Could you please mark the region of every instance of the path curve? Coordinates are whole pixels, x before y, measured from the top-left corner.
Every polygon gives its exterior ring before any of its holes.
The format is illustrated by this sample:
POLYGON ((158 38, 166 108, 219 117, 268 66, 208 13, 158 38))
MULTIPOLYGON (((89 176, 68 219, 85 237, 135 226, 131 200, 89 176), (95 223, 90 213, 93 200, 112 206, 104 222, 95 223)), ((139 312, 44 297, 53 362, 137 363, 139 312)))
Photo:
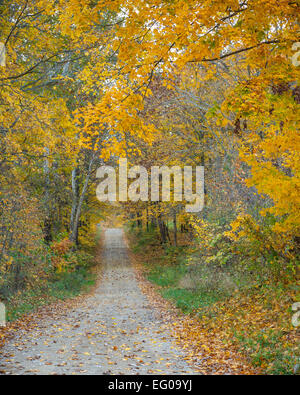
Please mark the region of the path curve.
POLYGON ((3 348, 0 358, 0 370, 10 374, 60 374, 131 374, 193 374, 192 368, 185 362, 183 352, 177 348, 171 335, 139 287, 134 271, 129 259, 122 229, 107 229, 105 233, 104 248, 104 271, 102 280, 93 296, 87 297, 81 305, 54 320, 50 318, 41 321, 36 329, 31 332, 21 332, 3 348))

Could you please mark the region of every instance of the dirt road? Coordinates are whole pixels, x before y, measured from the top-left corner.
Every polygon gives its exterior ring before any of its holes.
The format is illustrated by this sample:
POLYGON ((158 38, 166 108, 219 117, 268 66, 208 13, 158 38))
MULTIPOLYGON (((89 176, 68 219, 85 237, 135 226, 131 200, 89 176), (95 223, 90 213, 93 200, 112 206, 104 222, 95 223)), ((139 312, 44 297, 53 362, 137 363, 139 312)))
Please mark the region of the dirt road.
POLYGON ((105 231, 104 252, 104 271, 102 280, 93 296, 88 296, 78 307, 55 319, 49 318, 41 321, 34 331, 21 331, 16 337, 6 344, 0 355, 0 370, 7 374, 132 374, 193 374, 192 368, 185 362, 183 352, 177 349, 169 332, 159 318, 140 289, 130 262, 121 229, 109 229, 105 231))

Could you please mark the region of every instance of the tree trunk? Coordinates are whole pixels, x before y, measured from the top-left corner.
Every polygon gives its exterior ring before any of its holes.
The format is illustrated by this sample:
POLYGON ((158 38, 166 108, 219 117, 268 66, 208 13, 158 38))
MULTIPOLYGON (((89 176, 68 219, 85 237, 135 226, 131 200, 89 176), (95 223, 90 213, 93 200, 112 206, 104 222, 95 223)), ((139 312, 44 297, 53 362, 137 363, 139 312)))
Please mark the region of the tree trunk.
POLYGON ((95 153, 94 153, 89 163, 88 171, 85 180, 78 202, 75 212, 73 220, 72 229, 71 227, 70 241, 72 241, 77 247, 78 245, 78 235, 80 220, 82 210, 82 206, 88 189, 88 186, 90 179, 92 171, 93 164, 95 159, 95 153))
POLYGON ((147 203, 146 210, 146 227, 148 233, 149 231, 149 214, 148 205, 147 203))
POLYGON ((174 236, 174 245, 176 248, 178 244, 177 241, 177 224, 176 209, 174 209, 173 214, 173 220, 174 236))
POLYGON ((170 242, 171 242, 170 234, 169 233, 169 229, 166 223, 164 221, 163 223, 164 227, 167 240, 170 242))
POLYGON ((73 230, 76 213, 78 205, 79 197, 79 169, 77 166, 72 172, 72 186, 73 198, 71 214, 70 224, 70 228, 71 232, 73 230))
POLYGON ((157 220, 158 224, 158 226, 160 231, 161 239, 162 244, 166 244, 167 242, 167 238, 165 225, 161 218, 161 216, 160 214, 157 220))
POLYGON ((138 228, 142 228, 143 225, 141 214, 140 212, 137 212, 137 226, 138 228))
POLYGON ((44 222, 43 230, 44 234, 44 240, 48 245, 52 240, 52 224, 51 213, 50 192, 50 172, 49 161, 48 157, 50 153, 49 148, 46 147, 45 150, 46 151, 44 155, 45 159, 44 165, 45 181, 45 208, 46 214, 44 222))

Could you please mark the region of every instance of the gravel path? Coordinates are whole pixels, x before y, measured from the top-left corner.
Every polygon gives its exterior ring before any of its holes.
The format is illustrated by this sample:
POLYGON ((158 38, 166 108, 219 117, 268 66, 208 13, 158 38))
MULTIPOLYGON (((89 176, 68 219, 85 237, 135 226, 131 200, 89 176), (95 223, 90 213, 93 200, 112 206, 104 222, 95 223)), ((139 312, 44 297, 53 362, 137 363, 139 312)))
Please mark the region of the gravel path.
POLYGON ((30 332, 21 332, 5 346, 0 355, 0 371, 12 374, 124 374, 193 374, 192 369, 186 362, 182 351, 177 349, 169 332, 165 325, 160 320, 139 287, 132 267, 129 260, 121 229, 109 229, 105 231, 104 254, 104 271, 102 280, 94 295, 86 298, 78 307, 55 319, 49 318, 41 321, 36 329, 30 332))

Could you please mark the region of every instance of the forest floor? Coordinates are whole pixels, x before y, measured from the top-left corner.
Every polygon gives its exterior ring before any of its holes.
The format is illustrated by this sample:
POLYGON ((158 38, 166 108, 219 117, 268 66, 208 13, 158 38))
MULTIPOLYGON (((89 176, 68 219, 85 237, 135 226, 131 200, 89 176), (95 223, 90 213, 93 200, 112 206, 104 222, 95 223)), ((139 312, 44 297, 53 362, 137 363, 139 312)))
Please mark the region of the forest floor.
POLYGON ((16 328, 14 334, 0 351, 0 374, 45 374, 50 375, 77 374, 192 374, 201 371, 201 359, 192 364, 187 361, 186 353, 176 342, 176 338, 171 334, 172 316, 165 320, 157 307, 153 305, 142 291, 134 269, 130 260, 122 229, 107 229, 104 236, 103 265, 102 278, 92 295, 80 299, 70 307, 59 305, 50 309, 51 314, 46 313, 38 315, 28 327, 16 328))
POLYGON ((131 260, 134 264, 140 284, 152 303, 156 303, 165 316, 171 316, 172 333, 176 338, 178 344, 187 352, 187 360, 192 364, 196 363, 201 374, 294 374, 299 368, 299 328, 292 326, 292 304, 298 299, 296 281, 282 282, 270 277, 257 278, 254 272, 252 278, 248 272, 236 266, 218 268, 210 263, 205 265, 205 256, 200 249, 191 247, 185 233, 178 234, 178 247, 174 247, 171 243, 163 246, 155 230, 147 231, 141 228, 129 227, 126 232, 131 252, 131 260))

